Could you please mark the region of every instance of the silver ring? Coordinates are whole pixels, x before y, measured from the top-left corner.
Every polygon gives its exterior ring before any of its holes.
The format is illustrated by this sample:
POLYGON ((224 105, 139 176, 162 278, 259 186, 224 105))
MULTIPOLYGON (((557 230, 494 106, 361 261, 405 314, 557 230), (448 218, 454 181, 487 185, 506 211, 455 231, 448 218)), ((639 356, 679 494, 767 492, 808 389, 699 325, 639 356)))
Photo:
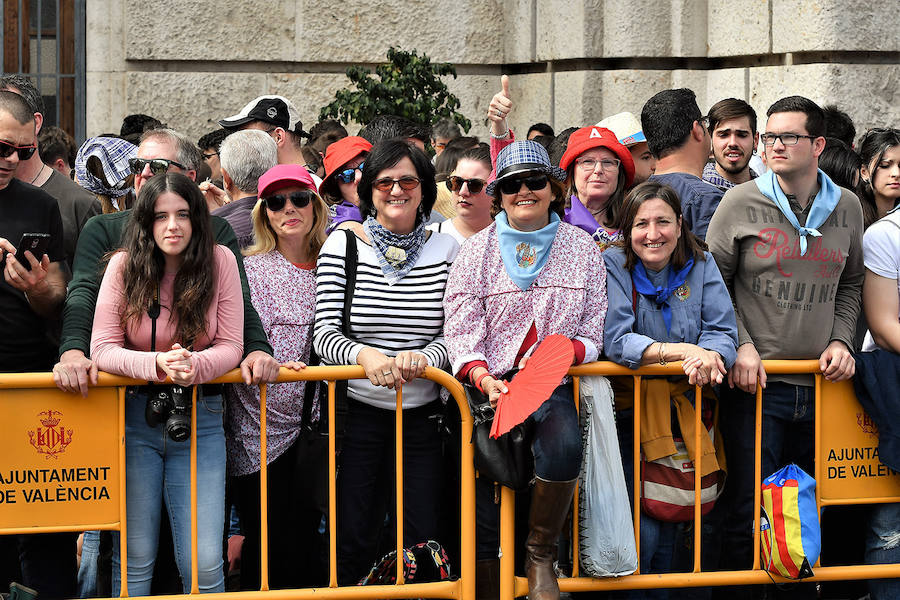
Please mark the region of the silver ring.
POLYGON ((496 114, 496 115, 501 118, 505 115, 504 114, 501 110, 497 109, 496 114))
POLYGON ((411 361, 411 365, 413 366, 417 366, 418 365, 418 361, 414 360, 415 361, 411 361))
POLYGON ((382 375, 385 376, 392 375, 392 373, 390 372, 382 372, 382 375))

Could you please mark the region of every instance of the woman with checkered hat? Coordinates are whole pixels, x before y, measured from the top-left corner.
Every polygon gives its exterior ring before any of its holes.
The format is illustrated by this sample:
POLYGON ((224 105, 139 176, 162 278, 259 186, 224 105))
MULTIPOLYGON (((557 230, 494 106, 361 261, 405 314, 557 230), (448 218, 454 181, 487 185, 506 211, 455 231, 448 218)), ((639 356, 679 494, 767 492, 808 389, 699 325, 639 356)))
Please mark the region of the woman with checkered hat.
MULTIPOLYGON (((498 156, 496 179, 487 186, 497 213, 495 222, 466 241, 451 269, 444 301, 445 339, 454 373, 462 380, 471 382, 495 404, 506 388, 509 370, 522 367, 535 347, 548 335, 559 334, 572 339, 576 363, 595 361, 602 349, 606 304, 606 272, 599 249, 587 233, 561 220, 565 199, 565 171, 552 165, 545 149, 534 141, 509 144, 498 156)), ((532 450, 535 458, 535 478, 526 547, 526 566, 531 600, 558 600, 559 591, 553 564, 554 547, 569 508, 581 464, 581 440, 571 383, 565 380, 528 420, 533 422, 532 450)), ((489 584, 497 581, 499 508, 493 501, 492 484, 479 477, 476 507, 477 519, 478 597, 497 597, 498 591, 489 584)))

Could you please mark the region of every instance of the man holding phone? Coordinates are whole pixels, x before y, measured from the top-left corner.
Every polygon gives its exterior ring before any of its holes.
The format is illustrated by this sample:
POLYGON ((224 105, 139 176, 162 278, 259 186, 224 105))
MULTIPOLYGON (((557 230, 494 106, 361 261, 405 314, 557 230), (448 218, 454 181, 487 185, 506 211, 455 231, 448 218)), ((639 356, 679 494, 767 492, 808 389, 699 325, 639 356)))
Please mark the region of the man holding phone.
MULTIPOLYGON (((65 258, 62 221, 56 200, 44 191, 13 178, 21 161, 27 160, 36 152, 34 115, 20 95, 0 90, 0 263, 2 270, 0 281, 0 372, 22 372, 49 371, 54 365, 56 350, 47 334, 48 322, 59 319, 66 290, 66 280, 62 265, 65 258), (27 250, 17 258, 16 253, 23 240, 28 245, 32 239, 37 256, 27 250), (44 243, 47 247, 43 253, 39 249, 44 243)), ((24 584, 38 591, 43 599, 63 598, 76 596, 75 577, 75 535, 70 533, 23 535, 15 536, 24 584)))

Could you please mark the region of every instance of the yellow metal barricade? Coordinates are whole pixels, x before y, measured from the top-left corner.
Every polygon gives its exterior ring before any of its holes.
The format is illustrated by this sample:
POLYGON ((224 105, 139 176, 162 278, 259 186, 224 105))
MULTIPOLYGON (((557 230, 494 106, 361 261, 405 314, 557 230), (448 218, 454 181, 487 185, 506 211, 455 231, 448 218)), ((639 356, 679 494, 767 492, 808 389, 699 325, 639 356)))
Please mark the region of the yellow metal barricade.
MULTIPOLYGON (((900 502, 900 475, 880 464, 877 457, 877 430, 856 399, 850 381, 836 384, 825 381, 815 360, 797 361, 763 361, 767 374, 815 373, 816 418, 815 425, 815 472, 817 501, 820 508, 828 505, 900 502)), ((760 568, 760 535, 758 526, 753 529, 753 568, 742 571, 701 571, 701 534, 700 477, 695 477, 693 571, 688 573, 640 574, 640 567, 634 575, 602 579, 579 576, 578 519, 573 519, 573 576, 559 579, 559 588, 564 592, 606 590, 647 589, 772 583, 770 575, 760 568)), ((570 368, 569 372, 574 378, 575 401, 578 405, 579 377, 594 375, 634 377, 634 496, 633 503, 634 527, 639 557, 640 553, 640 444, 641 376, 683 375, 680 363, 647 366, 634 370, 609 362, 597 362, 570 368)), ((500 600, 524 596, 528 593, 527 579, 515 576, 514 491, 503 487, 501 495, 501 579, 500 600)), ((816 567, 814 576, 803 581, 825 581, 900 577, 900 564, 816 567)), ((757 387, 756 397, 755 462, 755 482, 762 482, 761 455, 762 389, 757 387)), ((695 447, 700 448, 700 436, 707 430, 701 425, 702 401, 698 385, 695 396, 695 447)), ((754 523, 760 522, 760 484, 754 486, 754 523)), ((774 575, 776 583, 792 582, 774 575)), ((578 497, 576 493, 574 515, 578 514, 578 497)), ((695 473, 701 470, 698 463, 695 473)))
MULTIPOLYGON (((103 373, 87 398, 57 390, 49 373, 0 374, 0 414, 6 433, 0 437, 0 456, 5 457, 0 472, 0 535, 95 530, 120 531, 122 581, 127 582, 125 459, 125 386, 147 384, 103 373)), ((475 506, 473 457, 471 444, 472 420, 461 384, 448 373, 428 366, 424 376, 449 390, 461 413, 460 534, 460 562, 456 578, 441 582, 404 584, 402 559, 397 561, 397 585, 337 587, 336 542, 335 381, 365 377, 362 367, 353 366, 328 367, 310 367, 298 372, 282 368, 278 381, 328 381, 329 465, 329 588, 269 591, 268 580, 266 420, 266 385, 260 385, 261 409, 261 587, 259 592, 240 592, 241 597, 256 596, 277 600, 312 598, 372 599, 377 598, 444 598, 458 600, 475 600, 475 506)), ((397 389, 396 423, 397 515, 403 515, 402 387, 397 389)), ((197 536, 197 488, 191 485, 191 566, 192 594, 198 593, 197 536)), ((190 478, 196 482, 196 419, 191 419, 190 478)), ((210 383, 241 383, 237 369, 210 383)), ((402 556, 403 518, 397 518, 397 557, 402 556)), ((204 595, 211 598, 234 596, 234 592, 204 595)), ((196 415, 196 387, 191 412, 196 415)), ((125 584, 121 596, 128 596, 125 584)))

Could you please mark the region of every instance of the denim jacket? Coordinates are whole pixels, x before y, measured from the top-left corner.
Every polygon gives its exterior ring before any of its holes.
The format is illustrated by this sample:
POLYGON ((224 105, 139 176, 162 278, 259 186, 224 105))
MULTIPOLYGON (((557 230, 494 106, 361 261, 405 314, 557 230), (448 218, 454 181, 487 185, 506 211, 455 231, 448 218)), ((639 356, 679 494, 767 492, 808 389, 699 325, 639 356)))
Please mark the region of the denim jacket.
MULTIPOLYGON (((654 342, 686 342, 720 353, 727 369, 735 362, 738 338, 735 315, 730 297, 714 260, 709 252, 705 252, 706 261, 696 261, 686 280, 686 287, 673 294, 670 304, 672 308, 671 330, 667 333, 661 310, 653 300, 637 293, 637 311, 633 310, 633 286, 630 271, 625 269, 625 254, 621 248, 611 248, 604 253, 607 269, 608 309, 604 335, 606 355, 612 361, 635 369, 640 366, 642 356, 647 347, 654 342)), ((665 285, 670 269, 669 264, 659 272, 647 271, 650 280, 656 285, 665 285)))

